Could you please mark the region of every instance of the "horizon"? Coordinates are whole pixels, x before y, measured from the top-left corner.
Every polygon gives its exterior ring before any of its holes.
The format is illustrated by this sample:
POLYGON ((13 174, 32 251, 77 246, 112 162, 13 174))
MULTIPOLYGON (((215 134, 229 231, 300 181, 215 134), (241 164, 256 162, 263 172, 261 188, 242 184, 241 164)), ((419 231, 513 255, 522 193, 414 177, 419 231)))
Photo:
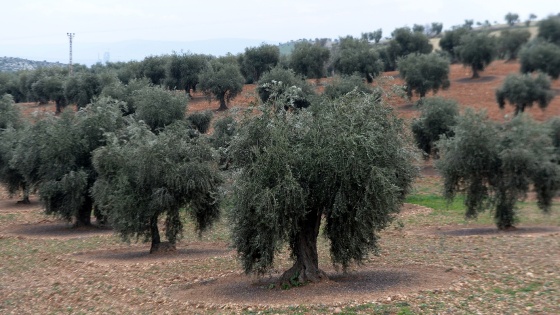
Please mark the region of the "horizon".
POLYGON ((73 44, 73 60, 77 63, 89 65, 103 59, 103 55, 108 51, 111 61, 139 60, 149 55, 170 54, 172 50, 217 55, 242 53, 245 48, 257 46, 261 43, 276 44, 304 39, 325 38, 335 39, 349 35, 359 37, 361 33, 382 29, 384 38, 389 37, 394 29, 415 24, 426 25, 435 22, 442 23, 444 31, 471 19, 475 22, 505 23, 505 15, 510 12, 518 14, 521 22, 527 20, 530 14, 536 14, 538 21, 556 13, 556 1, 545 0, 532 3, 526 2, 502 3, 472 0, 466 5, 456 2, 451 3, 443 0, 428 0, 421 2, 406 0, 381 1, 349 0, 342 5, 334 0, 310 0, 303 2, 288 0, 278 3, 261 3, 255 0, 243 0, 233 3, 222 1, 212 1, 199 3, 195 6, 170 0, 162 0, 155 6, 152 1, 141 0, 131 3, 125 0, 101 0, 93 3, 83 0, 52 0, 47 3, 37 0, 5 3, 4 11, 9 13, 0 22, 1 29, 11 31, 0 33, 0 56, 17 57, 34 60, 68 63, 69 40, 66 33, 74 33, 73 44), (123 48, 124 42, 177 43, 173 46, 123 48), (221 41, 225 44, 205 48, 194 43, 215 43, 221 41), (187 45, 179 48, 180 43, 187 45))

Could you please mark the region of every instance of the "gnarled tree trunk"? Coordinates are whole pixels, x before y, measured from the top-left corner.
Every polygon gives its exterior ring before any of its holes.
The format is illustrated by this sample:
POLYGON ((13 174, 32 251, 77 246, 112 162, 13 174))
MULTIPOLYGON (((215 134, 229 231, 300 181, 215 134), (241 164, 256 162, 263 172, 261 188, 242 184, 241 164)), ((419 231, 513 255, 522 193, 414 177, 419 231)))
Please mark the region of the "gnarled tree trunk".
POLYGON ((152 241, 151 243, 150 254, 156 254, 161 253, 172 252, 176 251, 176 247, 174 243, 166 242, 161 242, 158 226, 158 215, 156 214, 150 219, 151 231, 151 235, 152 241))
POLYGON ((220 104, 220 108, 219 106, 218 111, 223 111, 228 110, 227 103, 226 105, 225 93, 223 96, 219 97, 220 104))
POLYGON ((293 266, 282 275, 279 281, 281 285, 285 285, 296 286, 308 282, 318 282, 328 278, 325 272, 319 269, 318 263, 317 242, 321 220, 321 212, 312 210, 307 215, 304 221, 301 225, 301 230, 296 233, 291 245, 296 260, 293 266))
POLYGON ((74 227, 91 226, 91 214, 93 205, 93 201, 91 197, 86 195, 84 203, 80 209, 79 210, 76 217, 76 222, 74 223, 74 227))

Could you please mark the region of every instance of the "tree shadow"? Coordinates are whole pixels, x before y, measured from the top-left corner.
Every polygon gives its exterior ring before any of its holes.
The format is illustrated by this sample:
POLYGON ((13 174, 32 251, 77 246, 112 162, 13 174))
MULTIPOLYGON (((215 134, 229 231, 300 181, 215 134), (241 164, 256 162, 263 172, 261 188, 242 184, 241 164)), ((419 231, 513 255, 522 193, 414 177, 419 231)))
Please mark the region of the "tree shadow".
POLYGON ((113 233, 113 231, 110 227, 94 225, 85 227, 74 227, 71 223, 63 222, 50 222, 46 223, 41 223, 17 225, 8 229, 6 232, 13 235, 31 238, 56 238, 61 239, 80 238, 104 235, 109 235, 113 233))
POLYGON ((470 84, 481 83, 485 83, 493 81, 498 77, 495 76, 481 76, 481 77, 474 79, 469 77, 467 78, 463 78, 457 79, 453 82, 460 83, 470 84))

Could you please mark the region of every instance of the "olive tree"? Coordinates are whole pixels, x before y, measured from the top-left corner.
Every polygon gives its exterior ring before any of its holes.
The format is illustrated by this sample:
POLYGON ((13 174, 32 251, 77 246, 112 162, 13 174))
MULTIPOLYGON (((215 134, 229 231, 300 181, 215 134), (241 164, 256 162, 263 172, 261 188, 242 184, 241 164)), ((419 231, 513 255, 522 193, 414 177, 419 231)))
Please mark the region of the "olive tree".
POLYGON ((538 33, 537 37, 554 44, 560 45, 560 16, 551 16, 546 19, 542 20, 538 23, 538 33))
POLYGON ((333 65, 336 72, 345 75, 351 75, 358 73, 364 77, 367 81, 369 83, 373 82, 373 78, 377 76, 383 69, 383 64, 380 59, 378 53, 372 49, 367 41, 363 41, 350 36, 341 38, 334 57, 333 65))
POLYGON ((503 124, 491 121, 485 114, 468 111, 459 121, 454 130, 454 137, 441 139, 437 144, 441 157, 435 164, 444 179, 445 197, 450 201, 459 193, 465 193, 466 218, 474 218, 485 209, 493 209, 495 223, 500 230, 508 230, 514 228, 518 220, 516 202, 524 198, 532 186, 536 193, 538 206, 545 212, 550 211, 552 199, 560 188, 560 165, 555 161, 553 141, 543 125, 535 122, 525 115, 520 115, 503 124))
POLYGON ((184 94, 168 90, 160 86, 147 86, 132 92, 132 98, 135 109, 135 116, 137 120, 142 120, 156 133, 175 121, 184 119, 187 107, 188 99, 184 94))
POLYGON ((296 45, 290 56, 290 68, 294 70, 298 74, 305 76, 307 78, 314 78, 318 79, 326 76, 326 64, 329 60, 330 56, 330 52, 328 48, 305 41, 294 44, 296 45))
POLYGON ((311 101, 310 100, 314 94, 313 88, 305 80, 305 79, 295 74, 295 72, 291 69, 287 69, 276 67, 265 73, 258 82, 257 92, 262 102, 266 102, 268 101, 273 89, 278 93, 282 93, 291 87, 295 87, 298 89, 293 89, 290 96, 292 100, 296 105, 296 107, 308 107, 311 101))
MULTIPOLYGON (((68 221, 74 221, 75 226, 91 226, 91 216, 93 208, 93 200, 90 194, 90 190, 96 178, 97 174, 93 168, 91 157, 93 150, 105 144, 104 133, 113 131, 120 128, 123 122, 120 102, 106 98, 98 100, 75 113, 69 110, 63 112, 60 117, 49 116, 35 123, 29 131, 24 134, 15 151, 13 161, 16 168, 23 174, 26 181, 37 187, 40 198, 44 203, 47 214, 52 214, 68 221)), ((99 222, 103 224, 104 218, 96 213, 99 222)))
POLYGON ((184 89, 186 94, 192 97, 191 91, 195 91, 196 87, 199 82, 199 76, 207 66, 208 61, 211 60, 211 56, 187 53, 181 54, 174 53, 169 57, 169 61, 166 65, 166 77, 165 82, 167 87, 171 89, 184 89))
POLYGON ((505 19, 508 25, 511 26, 515 25, 516 22, 517 24, 520 20, 519 19, 519 15, 516 13, 512 13, 510 12, 505 15, 505 19))
POLYGON ((392 38, 388 44, 387 51, 390 65, 385 69, 394 70, 397 68, 397 62, 399 58, 406 56, 412 53, 425 54, 432 52, 433 47, 430 43, 428 38, 422 31, 416 32, 407 27, 396 28, 391 34, 392 38))
POLYGON ((459 59, 462 64, 471 68, 472 72, 472 79, 479 78, 479 71, 483 71, 494 59, 497 55, 496 38, 484 32, 479 32, 475 33, 469 33, 461 37, 460 41, 460 45, 457 50, 459 59))
POLYGON ((406 93, 410 99, 415 91, 422 100, 428 92, 431 91, 435 94, 440 89, 448 89, 450 85, 449 77, 449 61, 436 54, 410 54, 398 61, 398 67, 399 73, 406 83, 406 93))
POLYGON ((261 75, 273 68, 277 65, 280 59, 280 54, 279 47, 275 45, 263 44, 258 47, 254 47, 246 48, 244 53, 240 57, 239 63, 241 72, 245 78, 247 83, 252 83, 260 80, 261 75))
POLYGON ((469 28, 463 27, 457 27, 453 29, 445 32, 439 42, 439 45, 442 50, 447 52, 451 57, 451 61, 455 62, 459 60, 459 47, 461 43, 461 38, 470 32, 469 28))
POLYGON ((196 231, 203 232, 219 217, 219 195, 218 188, 221 180, 210 148, 201 137, 188 137, 189 126, 184 122, 176 122, 157 134, 153 133, 148 126, 142 123, 133 122, 120 132, 109 134, 107 145, 95 150, 93 157, 93 164, 99 176, 92 190, 95 201, 101 212, 106 215, 113 228, 127 241, 133 238, 151 241, 150 253, 175 250, 176 242, 182 237, 183 223, 181 212, 183 208, 194 222, 196 231), (165 235, 168 243, 162 242, 158 225, 161 218, 165 218, 165 235))
POLYGON ((200 74, 199 79, 200 81, 196 88, 200 89, 209 98, 213 95, 220 103, 218 110, 221 111, 228 109, 227 104, 230 100, 236 97, 243 89, 244 79, 237 64, 223 60, 212 60, 204 71, 200 74))
POLYGON ((289 285, 326 279, 326 275, 319 267, 317 244, 321 222, 325 223, 324 234, 329 241, 332 262, 345 268, 352 262, 361 262, 372 252, 378 250, 379 231, 387 226, 400 207, 417 171, 412 162, 414 154, 409 144, 402 123, 390 108, 371 95, 353 93, 334 100, 325 100, 306 109, 284 111, 286 97, 271 98, 271 106, 261 108, 261 114, 249 118, 242 125, 231 147, 234 163, 241 171, 235 182, 234 205, 231 214, 233 244, 237 250, 245 272, 264 273, 273 266, 275 256, 287 243, 294 265, 281 276, 280 283, 289 285))
POLYGON ((500 108, 504 109, 507 100, 511 105, 515 106, 515 115, 523 113, 526 107, 531 107, 536 102, 538 103, 540 108, 542 109, 546 108, 554 96, 554 92, 550 90, 551 84, 549 79, 544 74, 538 74, 535 78, 529 74, 513 74, 507 76, 504 82, 500 88, 496 90, 496 98, 500 108))
POLYGON ((520 71, 523 73, 527 73, 536 71, 540 71, 547 74, 554 79, 558 79, 560 76, 560 46, 540 40, 536 40, 531 42, 522 49, 519 54, 521 67, 520 71))
POLYGON ((529 31, 524 29, 520 30, 506 30, 501 30, 498 40, 498 50, 503 57, 507 56, 507 60, 515 60, 522 46, 527 43, 531 35, 529 31))
POLYGON ((431 98, 426 98, 423 103, 421 109, 421 114, 419 118, 413 120, 411 128, 418 147, 424 152, 426 157, 434 156, 438 156, 437 150, 435 144, 441 137, 452 137, 454 133, 453 128, 457 123, 459 116, 459 107, 457 101, 436 97, 431 98))
POLYGON ((29 203, 29 186, 22 174, 12 165, 11 161, 13 157, 15 149, 26 127, 25 121, 23 120, 19 109, 15 103, 11 95, 5 93, 0 99, 0 181, 8 191, 11 196, 21 191, 23 194, 22 203, 29 203))

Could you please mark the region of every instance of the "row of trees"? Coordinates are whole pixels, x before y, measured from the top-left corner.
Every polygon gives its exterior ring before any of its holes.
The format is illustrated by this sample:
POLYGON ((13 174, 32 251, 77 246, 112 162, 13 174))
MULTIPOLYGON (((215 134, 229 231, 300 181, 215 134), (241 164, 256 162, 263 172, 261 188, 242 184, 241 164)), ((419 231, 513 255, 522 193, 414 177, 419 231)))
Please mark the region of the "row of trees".
MULTIPOLYGON (((326 219, 325 235, 330 239, 333 262, 345 268, 353 261, 360 262, 377 249, 378 232, 389 224, 393 214, 398 211, 416 173, 412 162, 415 154, 401 121, 376 93, 350 92, 339 98, 335 93, 344 93, 333 84, 333 94, 306 98, 307 108, 298 108, 301 89, 276 80, 263 88, 268 100, 255 109, 261 114, 244 117, 238 125, 231 118, 216 122, 214 135, 209 136, 197 130, 208 128, 206 114, 184 117, 187 96, 147 83, 142 84, 133 80, 130 85, 103 90, 100 97, 76 112, 68 110, 59 115, 46 115, 30 123, 22 118, 11 96, 5 94, 0 103, 0 181, 37 191, 48 213, 73 221, 77 226, 90 225, 92 211, 100 223, 108 223, 126 240, 138 238, 152 241, 151 252, 172 249, 181 237, 185 215, 192 220, 196 229, 201 232, 210 227, 220 216, 222 205, 220 187, 222 180, 218 160, 222 146, 228 146, 226 157, 239 174, 235 183, 233 208, 228 214, 232 227, 233 241, 247 272, 264 272, 271 268, 278 250, 288 243, 295 264, 281 279, 286 283, 317 281, 325 277, 318 265, 317 242, 321 220, 326 219), (163 224, 166 242, 160 232, 163 224), (232 139, 232 128, 238 132, 232 139)), ((289 78, 297 77, 292 70, 274 68, 289 78)))

